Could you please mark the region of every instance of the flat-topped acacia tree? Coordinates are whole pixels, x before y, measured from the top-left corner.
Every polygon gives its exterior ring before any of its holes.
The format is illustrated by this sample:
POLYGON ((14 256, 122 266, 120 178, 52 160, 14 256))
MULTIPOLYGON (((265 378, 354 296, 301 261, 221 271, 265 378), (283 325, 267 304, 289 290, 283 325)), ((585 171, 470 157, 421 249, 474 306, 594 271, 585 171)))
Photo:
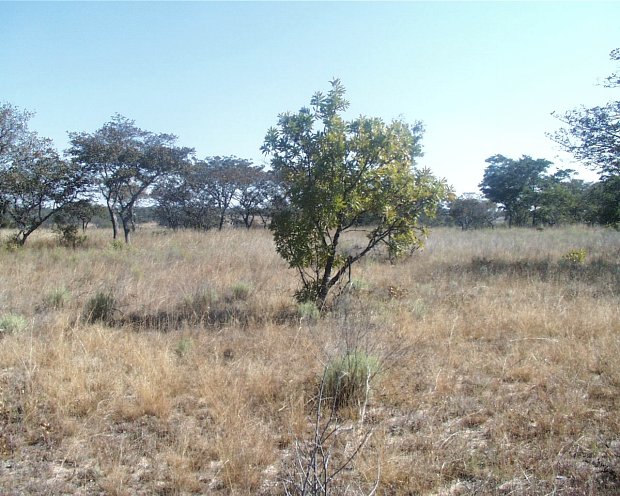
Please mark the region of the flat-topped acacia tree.
POLYGON ((28 129, 28 120, 32 117, 31 113, 19 109, 8 103, 0 103, 0 226, 5 222, 16 231, 11 237, 11 241, 19 245, 24 245, 28 237, 49 219, 76 204, 88 189, 88 172, 77 164, 62 160, 49 139, 40 137, 28 129))
POLYGON ((170 134, 157 134, 137 128, 134 121, 115 113, 110 121, 93 133, 69 133, 71 147, 67 150, 74 163, 80 164, 90 172, 91 182, 105 200, 112 224, 114 240, 118 237, 119 228, 117 216, 121 220, 126 244, 130 242, 130 235, 133 227, 134 211, 135 205, 146 193, 160 182, 186 165, 195 151, 190 148, 176 146, 177 137, 170 134))
POLYGON ((440 202, 451 193, 447 184, 433 176, 428 169, 416 169, 415 158, 421 156, 422 125, 418 122, 411 126, 399 119, 386 123, 380 119, 361 116, 347 123, 341 115, 349 106, 344 97, 345 90, 339 80, 333 80, 328 94, 317 93, 312 97, 310 108, 302 108, 299 112, 279 114, 278 124, 267 132, 262 151, 271 156, 271 167, 281 182, 282 192, 271 224, 277 251, 301 275, 302 287, 296 294, 298 301, 312 301, 322 308, 330 290, 349 272, 352 265, 381 243, 385 243, 392 254, 421 246, 426 232, 420 221, 420 215, 432 216, 440 202), (362 229, 362 222, 366 225, 367 243, 354 252, 344 253, 340 247, 341 236, 350 229, 362 229))

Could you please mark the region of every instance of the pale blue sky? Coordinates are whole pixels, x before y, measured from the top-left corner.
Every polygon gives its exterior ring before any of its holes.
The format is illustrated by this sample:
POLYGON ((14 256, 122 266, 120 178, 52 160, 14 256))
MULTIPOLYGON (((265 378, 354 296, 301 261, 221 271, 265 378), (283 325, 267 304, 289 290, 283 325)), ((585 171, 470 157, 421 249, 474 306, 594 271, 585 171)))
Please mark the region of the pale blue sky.
POLYGON ((53 140, 60 150, 67 148, 67 131, 94 131, 117 112, 135 120, 137 125, 150 131, 177 133, 180 144, 197 148, 197 156, 234 155, 260 163, 265 160, 259 150, 268 127, 276 123, 278 112, 299 110, 317 90, 326 91, 333 76, 342 79, 350 103, 349 116, 365 115, 423 121, 426 127, 424 142, 425 157, 419 162, 453 184, 459 193, 478 190, 487 157, 499 153, 516 158, 524 154, 551 160, 561 167, 573 165, 544 134, 560 126, 549 113, 618 99, 618 91, 596 85, 617 68, 609 59, 609 52, 620 45, 620 2, 475 2, 338 3, 320 2, 70 3, 0 2, 0 100, 37 112, 30 127, 53 140))

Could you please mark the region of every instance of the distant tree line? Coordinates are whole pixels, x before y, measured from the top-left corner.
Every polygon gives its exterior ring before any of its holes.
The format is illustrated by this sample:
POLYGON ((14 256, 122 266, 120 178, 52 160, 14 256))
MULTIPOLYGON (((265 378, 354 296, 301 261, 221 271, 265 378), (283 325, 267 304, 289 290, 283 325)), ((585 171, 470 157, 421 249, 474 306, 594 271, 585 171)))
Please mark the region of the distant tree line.
POLYGON ((253 226, 257 217, 264 227, 270 215, 274 198, 278 190, 278 183, 273 173, 266 171, 260 166, 254 166, 250 161, 234 157, 207 157, 206 159, 193 161, 168 176, 154 188, 151 198, 154 202, 155 218, 160 224, 173 229, 185 228, 198 229, 222 228, 227 223, 244 226, 249 229, 253 226))
MULTIPOLYGON (((620 227, 620 99, 601 106, 590 108, 582 108, 555 115, 566 126, 548 136, 582 163, 599 174, 599 181, 588 183, 574 178, 574 171, 563 168, 552 173, 548 172, 552 163, 544 159, 534 159, 528 156, 513 159, 498 155, 488 158, 483 179, 479 186, 483 196, 469 195, 461 197, 446 205, 436 221, 446 223, 454 223, 465 229, 482 227, 491 225, 500 217, 510 226, 550 226, 569 223, 583 223, 620 227)), ((620 89, 620 71, 607 77, 604 86, 613 89, 620 89)), ((609 56, 613 61, 620 62, 620 49, 614 49, 609 56)))
POLYGON ((505 222, 509 226, 530 226, 537 227, 573 223, 598 223, 595 198, 596 186, 573 178, 574 171, 567 169, 561 169, 551 173, 547 172, 552 163, 544 159, 534 159, 526 155, 517 160, 497 155, 486 160, 488 165, 485 170, 483 180, 480 184, 481 191, 487 200, 500 205, 505 222))
POLYGON ((128 244, 134 231, 138 210, 149 209, 154 219, 165 227, 199 229, 221 228, 228 223, 252 227, 257 219, 266 226, 279 185, 274 175, 247 160, 234 157, 209 157, 198 161, 193 149, 176 145, 176 136, 169 134, 157 134, 138 128, 133 121, 117 114, 95 132, 69 133, 70 147, 63 158, 53 147, 51 141, 41 137, 27 128, 31 114, 6 103, 0 105, 0 227, 10 227, 16 230, 11 241, 22 246, 31 234, 42 225, 53 223, 61 231, 77 225, 84 230, 94 217, 100 218, 104 210, 112 228, 114 240, 122 235, 128 244))
POLYGON ((618 225, 618 217, 610 214, 612 210, 609 197, 612 190, 608 181, 588 182, 574 178, 574 171, 567 169, 561 169, 551 173, 547 172, 552 163, 544 159, 536 159, 526 156, 516 159, 496 155, 486 160, 487 165, 480 187, 481 193, 467 193, 443 204, 436 218, 432 221, 431 225, 458 226, 464 230, 486 228, 492 228, 498 225, 504 225, 508 227, 549 227, 569 224, 610 225, 618 225))
MULTIPOLYGON (((53 222, 60 226, 79 226, 83 228, 104 209, 115 239, 122 235, 129 244, 139 208, 147 209, 159 224, 174 229, 221 229, 227 224, 249 227, 279 219, 272 227, 276 236, 283 219, 281 212, 299 216, 308 205, 315 209, 320 204, 332 216, 327 224, 338 226, 346 218, 344 206, 353 211, 352 224, 379 224, 395 215, 411 215, 424 224, 434 217, 433 212, 406 207, 407 201, 394 197, 379 209, 383 196, 372 196, 377 191, 386 191, 400 180, 402 188, 416 189, 404 180, 422 183, 425 176, 418 170, 419 177, 397 176, 395 166, 400 162, 412 164, 411 158, 419 154, 420 123, 410 129, 403 123, 394 123, 391 132, 402 134, 400 146, 410 155, 389 149, 393 156, 383 167, 365 175, 375 164, 374 154, 388 143, 380 120, 346 123, 335 114, 347 105, 341 97, 345 90, 337 84, 328 98, 331 108, 316 95, 310 104, 314 110, 303 108, 298 116, 283 114, 279 129, 270 129, 262 149, 271 156, 271 172, 235 156, 196 158, 194 149, 177 145, 177 136, 138 129, 134 122, 118 114, 96 131, 69 133, 70 147, 62 157, 49 141, 27 128, 32 114, 7 103, 0 103, 0 227, 14 228, 13 242, 22 245, 37 228, 53 222), (312 133, 312 126, 321 123, 341 141, 332 142, 312 133), (365 179, 367 191, 357 196, 350 194, 358 183, 345 184, 349 173, 355 181, 365 179), (362 154, 361 136, 377 140, 362 154), (330 196, 339 188, 345 188, 335 200, 330 196), (377 201, 372 209, 365 203, 371 197, 377 201), (345 167, 340 171, 335 164, 336 156, 345 167), (296 142, 300 131, 305 131, 304 141, 296 142), (290 207, 297 200, 301 203, 293 212, 290 207), (317 171, 308 167, 316 160, 317 171)), ((613 101, 604 106, 574 110, 558 116, 565 126, 550 137, 584 164, 599 173, 599 181, 590 184, 574 178, 571 169, 549 172, 552 162, 525 156, 515 160, 499 154, 489 158, 480 187, 482 196, 471 194, 454 199, 446 193, 434 223, 454 224, 464 229, 492 227, 501 219, 509 226, 550 226, 572 222, 620 226, 620 101, 613 101)), ((391 231, 380 239, 397 251, 402 238, 413 239, 410 231, 397 236, 391 231)), ((616 73, 606 79, 606 87, 620 88, 620 76, 616 73)), ((620 61, 620 48, 611 52, 612 61, 620 61)))

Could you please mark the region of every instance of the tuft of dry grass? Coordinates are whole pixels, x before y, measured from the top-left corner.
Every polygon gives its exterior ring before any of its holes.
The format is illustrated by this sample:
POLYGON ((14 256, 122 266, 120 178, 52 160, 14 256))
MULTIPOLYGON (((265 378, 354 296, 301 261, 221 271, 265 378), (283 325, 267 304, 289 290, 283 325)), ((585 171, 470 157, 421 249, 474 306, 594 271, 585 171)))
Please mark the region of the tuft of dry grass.
MULTIPOLYGON (((47 233, 35 234, 29 246, 15 251, 0 250, 0 315, 18 316, 24 325, 0 336, 0 494, 282 494, 292 471, 299 471, 300 454, 315 435, 318 386, 326 366, 354 349, 376 358, 379 365, 363 415, 354 408, 337 412, 332 422, 338 433, 330 447, 335 460, 344 459, 366 438, 363 449, 333 483, 332 493, 367 493, 376 485, 378 494, 577 494, 610 495, 620 493, 620 233, 610 230, 572 227, 559 229, 466 231, 441 229, 432 232, 425 249, 391 266, 382 252, 369 257, 353 270, 353 280, 320 318, 293 302, 297 276, 277 256, 267 230, 233 230, 206 233, 139 230, 133 247, 114 248, 105 232, 92 231, 84 248, 60 248, 47 233), (97 293, 113 295, 115 308, 110 319, 92 322, 84 318, 88 303, 97 293), (586 255, 576 262, 564 255, 575 251, 586 255)), ((345 241, 355 245, 357 233, 345 241)))

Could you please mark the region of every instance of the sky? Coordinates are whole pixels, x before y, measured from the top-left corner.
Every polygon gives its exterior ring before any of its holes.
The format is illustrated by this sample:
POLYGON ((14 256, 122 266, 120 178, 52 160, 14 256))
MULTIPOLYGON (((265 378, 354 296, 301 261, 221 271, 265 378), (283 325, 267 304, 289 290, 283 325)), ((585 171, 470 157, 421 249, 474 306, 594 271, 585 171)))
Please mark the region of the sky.
POLYGON ((596 175, 580 168, 545 135, 562 126, 551 113, 618 100, 618 89, 603 88, 603 79, 619 68, 608 58, 611 50, 620 46, 620 2, 156 2, 1 2, 0 7, 0 100, 35 113, 29 128, 52 140, 61 152, 69 146, 67 132, 95 132, 117 112, 131 119, 144 130, 177 134, 179 145, 195 147, 197 157, 234 155, 263 165, 269 160, 259 151, 268 128, 276 124, 278 114, 308 106, 314 92, 329 90, 329 81, 339 77, 346 89, 350 106, 345 115, 349 120, 361 115, 425 123, 424 156, 418 162, 452 184, 457 193, 476 192, 486 166, 485 159, 498 153, 514 159, 524 155, 551 160, 558 167, 580 169, 585 179, 594 180, 596 175))

